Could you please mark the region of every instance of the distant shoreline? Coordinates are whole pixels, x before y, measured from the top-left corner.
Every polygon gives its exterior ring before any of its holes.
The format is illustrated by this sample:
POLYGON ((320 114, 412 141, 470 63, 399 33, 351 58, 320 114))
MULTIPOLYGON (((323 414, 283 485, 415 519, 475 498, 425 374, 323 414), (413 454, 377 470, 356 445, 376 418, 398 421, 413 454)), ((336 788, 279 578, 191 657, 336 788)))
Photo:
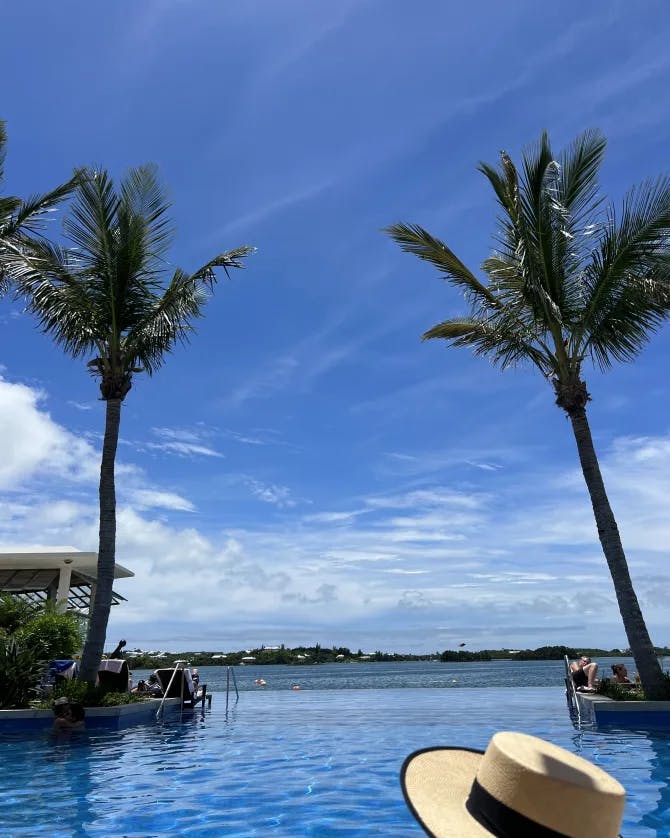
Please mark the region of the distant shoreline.
MULTIPOLYGON (((566 655, 572 659, 584 654, 594 657, 632 657, 630 649, 605 649, 582 647, 578 649, 565 646, 546 646, 526 650, 495 649, 474 651, 450 650, 421 655, 397 653, 353 651, 345 647, 322 647, 318 645, 311 647, 270 647, 224 652, 193 651, 185 652, 148 652, 141 650, 128 650, 124 656, 132 668, 149 668, 172 667, 177 660, 187 660, 191 666, 209 666, 284 665, 299 666, 329 663, 361 663, 417 661, 449 662, 505 661, 562 660, 566 655)), ((670 656, 670 647, 657 647, 656 652, 659 657, 670 656)))

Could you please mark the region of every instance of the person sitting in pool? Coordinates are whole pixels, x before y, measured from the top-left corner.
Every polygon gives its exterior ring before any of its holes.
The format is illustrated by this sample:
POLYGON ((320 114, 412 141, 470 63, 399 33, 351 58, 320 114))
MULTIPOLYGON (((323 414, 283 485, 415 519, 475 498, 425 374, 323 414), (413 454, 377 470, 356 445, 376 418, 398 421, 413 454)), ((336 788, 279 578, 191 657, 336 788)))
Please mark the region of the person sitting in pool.
POLYGON ((80 729, 84 728, 85 711, 82 705, 75 703, 71 703, 67 697, 63 696, 54 701, 53 711, 55 715, 53 727, 54 730, 75 729, 80 729))
POLYGON ((588 656, 582 655, 577 661, 573 661, 570 665, 570 669, 573 681, 577 689, 590 692, 595 690, 595 684, 598 668, 598 664, 592 661, 588 656))
POLYGON ((613 679, 615 683, 626 684, 632 684, 633 682, 628 678, 627 669, 624 664, 615 664, 611 667, 613 674, 613 679))

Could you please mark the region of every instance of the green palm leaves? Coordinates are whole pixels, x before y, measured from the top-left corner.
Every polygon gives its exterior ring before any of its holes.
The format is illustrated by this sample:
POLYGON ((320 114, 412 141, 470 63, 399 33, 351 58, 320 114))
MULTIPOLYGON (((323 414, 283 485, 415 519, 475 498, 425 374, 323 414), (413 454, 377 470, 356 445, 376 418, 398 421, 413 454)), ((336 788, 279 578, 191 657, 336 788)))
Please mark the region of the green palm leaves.
MULTIPOLYGON (((11 286, 13 277, 11 270, 18 256, 30 243, 33 238, 41 236, 45 228, 49 215, 59 203, 71 193, 79 180, 76 175, 68 182, 45 194, 32 196, 25 200, 10 196, 0 196, 0 293, 6 293, 11 286)), ((0 120, 0 185, 4 178, 4 165, 6 156, 7 136, 4 121, 0 120)))
POLYGON ((394 224, 386 231, 405 250, 433 264, 453 284, 464 290, 471 309, 467 317, 444 321, 426 332, 424 338, 443 338, 457 345, 466 345, 504 367, 528 359, 537 365, 545 375, 562 380, 576 374, 584 357, 589 355, 600 368, 634 357, 667 313, 669 301, 670 180, 664 178, 635 187, 626 195, 621 209, 604 208, 598 185, 598 174, 605 152, 605 140, 597 131, 589 131, 579 136, 567 150, 555 158, 546 132, 537 144, 524 152, 520 170, 503 151, 498 168, 482 163, 478 169, 487 177, 496 195, 500 211, 496 249, 481 267, 487 279, 481 283, 445 244, 417 225, 394 224))
POLYGON ((191 274, 179 268, 169 270, 168 253, 172 238, 168 199, 152 165, 132 169, 117 190, 107 172, 81 171, 71 211, 63 229, 73 246, 63 249, 42 241, 34 244, 23 264, 14 270, 44 331, 49 332, 68 354, 76 358, 94 354, 91 371, 102 376, 103 398, 111 397, 129 384, 132 373, 145 369, 150 375, 163 364, 166 355, 179 341, 186 341, 216 279, 216 269, 240 268, 254 248, 242 247, 219 254, 191 274))

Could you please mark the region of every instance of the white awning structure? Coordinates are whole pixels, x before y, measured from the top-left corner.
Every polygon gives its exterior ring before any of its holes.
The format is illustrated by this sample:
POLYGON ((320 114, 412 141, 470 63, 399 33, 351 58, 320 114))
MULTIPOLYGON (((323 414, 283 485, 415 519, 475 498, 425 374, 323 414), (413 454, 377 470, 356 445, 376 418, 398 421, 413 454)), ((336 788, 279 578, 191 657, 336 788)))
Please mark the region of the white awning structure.
MULTIPOLYGON (((0 553, 0 592, 19 595, 34 601, 50 600, 64 608, 70 607, 80 611, 89 610, 92 596, 97 580, 97 553, 70 550, 51 552, 22 552, 0 553)), ((116 563, 114 579, 133 577, 135 573, 116 563)), ((113 604, 117 604, 125 598, 113 592, 113 604)))

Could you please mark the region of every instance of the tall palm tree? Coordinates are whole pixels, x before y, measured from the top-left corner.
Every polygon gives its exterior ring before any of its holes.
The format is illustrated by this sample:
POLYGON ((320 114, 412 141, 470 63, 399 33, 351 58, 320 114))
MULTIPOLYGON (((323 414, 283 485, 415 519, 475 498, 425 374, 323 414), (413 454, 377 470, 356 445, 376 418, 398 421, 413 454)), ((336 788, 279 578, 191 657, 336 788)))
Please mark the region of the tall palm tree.
POLYGON ((65 234, 73 246, 65 249, 42 241, 31 248, 29 258, 12 270, 30 295, 30 306, 43 328, 73 358, 94 356, 87 364, 90 372, 100 379, 101 398, 107 403, 99 488, 100 514, 97 583, 81 665, 80 680, 94 682, 103 651, 111 603, 114 575, 116 535, 115 462, 122 404, 131 388, 133 376, 143 371, 153 375, 177 343, 186 341, 215 281, 215 268, 239 268, 254 248, 242 247, 220 254, 190 275, 177 267, 166 284, 166 255, 172 238, 168 215, 169 203, 152 165, 131 170, 117 189, 106 171, 86 172, 76 190, 70 215, 65 222, 65 234))
POLYGON ((442 321, 422 335, 424 339, 442 338, 455 346, 466 346, 503 368, 529 360, 553 386, 557 404, 570 419, 603 550, 610 571, 626 633, 647 697, 663 696, 666 686, 632 584, 617 525, 605 490, 585 409, 590 398, 581 369, 587 356, 603 371, 616 362, 632 360, 669 312, 670 180, 648 181, 628 192, 620 212, 604 205, 597 183, 607 141, 595 130, 580 135, 567 150, 555 159, 545 132, 537 144, 524 152, 520 171, 505 152, 501 152, 499 169, 483 163, 478 167, 493 187, 501 210, 496 249, 481 267, 486 278, 481 282, 447 246, 419 226, 399 223, 385 229, 403 250, 431 263, 466 296, 470 306, 470 315, 442 321))
MULTIPOLYGON (((69 195, 76 185, 77 176, 52 191, 41 195, 35 195, 26 200, 11 196, 0 196, 0 295, 6 294, 12 284, 12 277, 9 269, 17 253, 23 249, 32 237, 40 235, 44 228, 47 216, 51 213, 57 204, 69 195)), ((4 165, 6 156, 7 136, 4 120, 0 120, 0 185, 4 179, 4 165)))

